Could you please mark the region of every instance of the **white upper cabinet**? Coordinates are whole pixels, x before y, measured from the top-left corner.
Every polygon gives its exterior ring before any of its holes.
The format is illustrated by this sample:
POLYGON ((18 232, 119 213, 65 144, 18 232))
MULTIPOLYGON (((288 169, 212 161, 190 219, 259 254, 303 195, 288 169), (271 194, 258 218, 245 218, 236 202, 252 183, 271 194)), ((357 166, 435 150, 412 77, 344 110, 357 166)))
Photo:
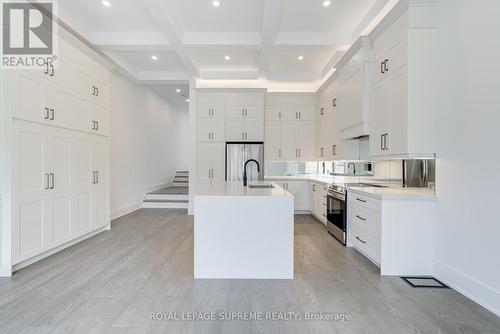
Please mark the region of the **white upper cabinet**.
POLYGON ((298 114, 299 120, 310 121, 312 121, 316 120, 316 106, 299 106, 298 110, 298 114))
POLYGON ((262 106, 253 104, 228 104, 228 110, 227 117, 236 119, 240 118, 244 118, 263 119, 264 117, 264 110, 262 106))
POLYGON ((265 109, 265 119, 271 121, 278 121, 282 119, 282 117, 281 106, 266 106, 265 109))
POLYGON ((201 118, 197 120, 197 140, 201 142, 218 142, 225 141, 225 120, 217 118, 209 119, 211 118, 201 118))
POLYGON ((250 119, 237 118, 233 119, 226 119, 226 141, 264 141, 264 123, 263 119, 250 119))
POLYGON ((369 105, 368 101, 369 91, 369 50, 370 44, 367 37, 360 37, 346 53, 339 62, 337 69, 339 72, 337 79, 335 101, 338 114, 338 122, 339 138, 343 140, 370 135, 369 118, 369 105))
POLYGON ((420 6, 416 8, 411 3, 408 8, 398 16, 394 9, 369 36, 373 42, 373 49, 371 59, 372 79, 370 93, 371 109, 371 122, 370 155, 376 157, 432 157, 436 152, 435 139, 438 134, 435 114, 437 99, 434 75, 438 69, 433 54, 438 48, 436 43, 437 25, 433 21, 435 8, 431 6, 420 6))
POLYGON ((226 105, 225 103, 215 102, 200 102, 198 106, 197 117, 200 118, 225 118, 226 116, 226 105))
POLYGON ((316 147, 317 139, 316 141, 317 131, 317 123, 314 121, 303 121, 298 123, 298 156, 299 160, 315 160, 316 147))

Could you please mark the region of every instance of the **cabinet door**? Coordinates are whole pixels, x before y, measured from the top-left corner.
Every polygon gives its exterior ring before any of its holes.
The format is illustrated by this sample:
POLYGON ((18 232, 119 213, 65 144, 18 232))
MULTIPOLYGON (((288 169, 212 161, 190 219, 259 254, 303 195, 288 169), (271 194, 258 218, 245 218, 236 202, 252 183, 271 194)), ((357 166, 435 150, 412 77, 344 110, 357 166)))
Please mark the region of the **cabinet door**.
POLYGON ((207 142, 212 140, 212 120, 209 118, 204 118, 202 119, 198 119, 197 122, 197 140, 201 142, 207 142))
POLYGON ((212 150, 213 144, 203 143, 199 143, 197 149, 197 183, 206 183, 210 182, 212 174, 211 169, 212 171, 212 150))
POLYGON ((297 160, 298 156, 298 121, 282 121, 282 151, 284 160, 289 160, 293 161, 297 160))
POLYGON ((408 127, 407 122, 407 72, 406 67, 402 67, 390 76, 387 81, 388 91, 389 129, 386 136, 386 147, 385 154, 403 154, 408 152, 408 135, 407 131, 408 127))
POLYGON ((46 81, 40 77, 34 75, 20 70, 17 79, 16 89, 14 92, 17 100, 14 109, 13 116, 17 118, 27 120, 44 123, 49 123, 49 111, 48 98, 45 87, 46 81))
POLYGON ((73 169, 74 177, 73 181, 77 189, 87 189, 91 186, 94 179, 92 174, 93 168, 93 143, 91 139, 87 137, 84 136, 74 139, 73 144, 73 169))
POLYGON ((329 116, 331 113, 329 110, 329 108, 323 105, 319 110, 318 121, 318 146, 317 155, 319 159, 327 159, 331 156, 330 149, 331 145, 329 141, 329 136, 331 131, 333 131, 333 123, 329 123, 329 116))
POLYGON ((95 80, 94 81, 95 91, 94 98, 95 96, 97 102, 105 104, 108 104, 108 86, 104 81, 104 80, 97 79, 95 80))
POLYGON ((310 210, 309 203, 309 187, 307 181, 287 181, 288 186, 288 190, 294 197, 294 209, 297 211, 303 211, 310 210))
POLYGON ((294 120, 298 120, 299 118, 298 112, 299 112, 298 106, 282 106, 281 109, 281 115, 283 120, 287 120, 289 121, 294 120))
POLYGON ((197 114, 197 118, 211 118, 212 112, 212 103, 200 102, 198 106, 197 114))
POLYGON ((73 103, 74 103, 71 112, 72 112, 71 119, 72 128, 78 130, 86 132, 92 133, 96 130, 92 130, 94 126, 92 122, 93 114, 93 105, 90 100, 80 97, 75 97, 73 103))
POLYGON ((281 120, 281 107, 279 106, 266 106, 265 109, 265 119, 271 121, 276 121, 281 120))
POLYGON ((264 110, 262 106, 260 105, 246 105, 245 108, 245 116, 248 118, 259 119, 263 119, 264 117, 264 110))
POLYGON ((92 77, 88 69, 83 66, 80 67, 75 69, 74 74, 74 78, 75 82, 74 85, 77 91, 78 92, 84 96, 89 98, 93 96, 94 92, 92 81, 91 79, 92 77))
POLYGON ((75 197, 75 204, 74 227, 72 231, 72 236, 75 237, 80 236, 89 232, 92 228, 92 221, 93 217, 92 208, 93 204, 92 199, 92 191, 79 191, 75 197))
POLYGON ((100 104, 95 104, 94 102, 93 107, 93 115, 92 120, 96 121, 93 133, 100 134, 98 135, 108 136, 109 134, 109 117, 110 119, 109 111, 108 107, 104 105, 100 104))
POLYGON ((65 88, 70 89, 72 88, 71 79, 71 62, 69 58, 65 56, 60 54, 57 61, 57 68, 54 68, 53 71, 52 81, 58 85, 65 88))
POLYGON ((98 186, 103 186, 107 185, 109 181, 108 176, 109 145, 107 141, 102 141, 98 140, 93 143, 93 166, 92 171, 97 172, 95 183, 98 186))
POLYGON ((70 192, 72 184, 71 175, 72 166, 71 162, 72 154, 72 141, 70 133, 66 131, 53 131, 57 133, 53 133, 48 139, 49 145, 48 149, 50 153, 50 171, 54 174, 52 182, 53 184, 54 190, 61 192, 70 192))
POLYGON ((225 121, 224 119, 214 118, 212 121, 211 127, 212 131, 212 141, 220 142, 224 142, 226 140, 225 127, 225 121))
POLYGON ((316 200, 317 194, 316 196, 317 189, 317 185, 311 182, 310 184, 309 182, 309 198, 310 204, 309 202, 310 208, 310 210, 313 215, 316 215, 316 200))
POLYGON ((312 121, 298 121, 298 136, 299 158, 302 160, 314 160, 315 156, 316 146, 316 122, 312 121))
POLYGON ((211 148, 212 152, 211 156, 212 168, 212 180, 217 182, 225 180, 225 144, 221 143, 220 144, 216 144, 211 148))
POLYGON ((241 141, 245 140, 245 120, 243 119, 227 119, 226 122, 226 140, 229 141, 241 141))
POLYGON ((242 104, 228 104, 227 107, 227 117, 230 118, 240 119, 245 117, 245 106, 242 104))
POLYGON ((246 119, 245 122, 245 140, 250 141, 258 141, 260 142, 264 140, 264 123, 263 119, 246 119))
POLYGON ((69 128, 71 127, 71 99, 72 95, 70 91, 55 85, 46 88, 49 90, 49 102, 47 103, 50 109, 50 113, 49 118, 51 122, 49 124, 57 125, 57 126, 69 128))
POLYGON ((226 104, 224 103, 211 103, 212 115, 213 118, 225 118, 226 116, 226 104))
POLYGON ((384 139, 383 135, 388 132, 389 119, 388 102, 388 88, 386 80, 383 80, 374 86, 371 93, 373 110, 372 115, 373 116, 372 123, 372 134, 370 139, 371 149, 371 155, 382 155, 385 153, 384 146, 384 139))
POLYGON ((281 121, 275 121, 266 121, 265 124, 265 161, 278 161, 282 159, 281 139, 282 139, 281 121))
POLYGON ((108 205, 109 201, 109 192, 107 188, 102 188, 92 192, 92 228, 95 229, 100 228, 109 224, 109 209, 108 205))
POLYGON ((316 110, 315 106, 299 106, 298 111, 300 120, 309 121, 313 121, 317 118, 315 118, 316 110))

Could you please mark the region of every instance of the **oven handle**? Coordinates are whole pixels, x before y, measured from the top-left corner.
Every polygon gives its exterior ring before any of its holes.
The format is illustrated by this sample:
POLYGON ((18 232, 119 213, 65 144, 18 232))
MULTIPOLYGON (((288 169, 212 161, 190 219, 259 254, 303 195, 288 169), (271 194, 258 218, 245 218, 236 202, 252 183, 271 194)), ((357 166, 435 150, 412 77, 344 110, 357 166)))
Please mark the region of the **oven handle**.
POLYGON ((331 193, 329 193, 328 192, 327 197, 342 201, 343 202, 345 202, 345 195, 340 195, 339 193, 339 195, 331 193))

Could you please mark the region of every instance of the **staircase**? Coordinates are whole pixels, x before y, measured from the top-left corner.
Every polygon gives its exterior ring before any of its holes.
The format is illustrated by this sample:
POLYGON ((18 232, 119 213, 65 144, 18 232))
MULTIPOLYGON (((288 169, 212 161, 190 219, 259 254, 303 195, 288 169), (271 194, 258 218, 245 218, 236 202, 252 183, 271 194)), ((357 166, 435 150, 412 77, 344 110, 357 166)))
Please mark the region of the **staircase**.
POLYGON ((188 208, 188 195, 189 175, 189 171, 178 170, 175 174, 172 181, 171 186, 167 187, 145 194, 143 201, 143 208, 188 208))

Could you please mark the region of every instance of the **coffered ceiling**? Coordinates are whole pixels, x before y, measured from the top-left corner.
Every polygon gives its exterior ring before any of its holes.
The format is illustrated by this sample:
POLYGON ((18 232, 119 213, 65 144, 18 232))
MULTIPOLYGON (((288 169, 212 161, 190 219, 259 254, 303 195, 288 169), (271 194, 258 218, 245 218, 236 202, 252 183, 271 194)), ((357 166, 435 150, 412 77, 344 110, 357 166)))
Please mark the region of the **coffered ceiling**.
POLYGON ((322 79, 334 65, 340 54, 349 46, 380 12, 390 0, 215 0, 60 0, 58 9, 60 18, 103 51, 132 76, 141 82, 154 85, 168 85, 173 83, 186 82, 190 79, 233 80, 262 80, 290 82, 302 82, 322 79))

